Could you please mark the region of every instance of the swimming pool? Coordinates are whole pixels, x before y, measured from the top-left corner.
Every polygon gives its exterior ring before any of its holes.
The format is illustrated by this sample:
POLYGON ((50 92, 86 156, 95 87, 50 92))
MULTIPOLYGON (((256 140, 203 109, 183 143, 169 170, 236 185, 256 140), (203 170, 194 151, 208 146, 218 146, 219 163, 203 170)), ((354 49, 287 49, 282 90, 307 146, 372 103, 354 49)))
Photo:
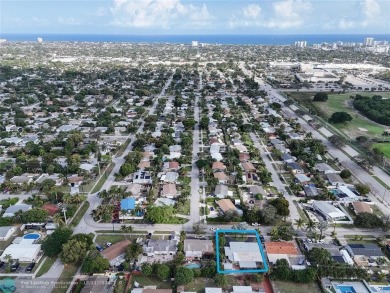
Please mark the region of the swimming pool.
POLYGON ((189 263, 184 266, 190 269, 198 269, 202 266, 198 263, 189 263))
POLYGON ((353 286, 339 286, 341 285, 337 286, 337 290, 338 288, 341 292, 342 293, 356 293, 356 292, 353 286))
POLYGON ((37 233, 30 233, 25 235, 24 234, 23 239, 30 239, 37 240, 41 238, 41 235, 37 233))

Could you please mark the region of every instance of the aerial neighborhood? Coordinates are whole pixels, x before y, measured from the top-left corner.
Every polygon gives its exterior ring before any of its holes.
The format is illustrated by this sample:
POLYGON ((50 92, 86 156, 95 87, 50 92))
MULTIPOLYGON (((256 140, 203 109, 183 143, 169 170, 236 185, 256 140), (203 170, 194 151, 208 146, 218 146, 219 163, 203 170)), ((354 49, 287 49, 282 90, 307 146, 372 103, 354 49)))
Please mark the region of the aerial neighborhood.
POLYGON ((1 42, 0 54, 0 291, 15 289, 24 292, 24 282, 54 281, 60 286, 42 288, 46 292, 123 292, 146 293, 199 292, 205 293, 298 292, 385 292, 390 289, 390 193, 389 188, 390 104, 388 63, 372 50, 355 50, 345 47, 330 52, 329 47, 273 46, 198 44, 97 43, 42 42, 1 42))

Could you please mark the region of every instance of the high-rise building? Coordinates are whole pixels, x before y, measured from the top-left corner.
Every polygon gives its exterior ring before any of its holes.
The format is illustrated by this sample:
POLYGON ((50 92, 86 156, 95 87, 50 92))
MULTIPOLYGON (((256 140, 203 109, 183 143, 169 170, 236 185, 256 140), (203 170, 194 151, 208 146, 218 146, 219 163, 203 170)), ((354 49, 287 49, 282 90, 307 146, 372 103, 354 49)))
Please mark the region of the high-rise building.
POLYGON ((192 41, 192 47, 198 47, 198 41, 192 41))
POLYGON ((37 38, 38 43, 42 43, 43 41, 44 40, 40 37, 37 38))
POLYGON ((374 45, 374 38, 365 38, 364 41, 364 45, 366 46, 370 46, 374 45))
POLYGON ((304 48, 307 46, 307 41, 296 41, 295 43, 295 47, 304 48))

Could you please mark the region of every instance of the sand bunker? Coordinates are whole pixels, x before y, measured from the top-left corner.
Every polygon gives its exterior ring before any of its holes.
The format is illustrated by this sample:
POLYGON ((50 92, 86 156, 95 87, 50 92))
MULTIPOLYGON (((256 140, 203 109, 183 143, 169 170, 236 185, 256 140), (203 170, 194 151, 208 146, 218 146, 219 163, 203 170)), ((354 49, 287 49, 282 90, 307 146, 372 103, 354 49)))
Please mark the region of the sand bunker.
POLYGON ((358 127, 358 130, 363 132, 367 132, 368 130, 365 128, 358 127))

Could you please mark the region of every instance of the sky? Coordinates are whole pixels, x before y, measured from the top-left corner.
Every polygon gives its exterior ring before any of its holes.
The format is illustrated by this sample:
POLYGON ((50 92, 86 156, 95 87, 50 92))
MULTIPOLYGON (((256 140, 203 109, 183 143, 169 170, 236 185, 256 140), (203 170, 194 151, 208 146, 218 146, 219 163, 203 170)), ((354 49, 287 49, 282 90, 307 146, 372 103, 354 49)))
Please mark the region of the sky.
POLYGON ((0 33, 18 33, 33 34, 37 33, 86 34, 125 34, 132 35, 207 34, 362 34, 366 33, 375 34, 390 34, 390 0, 260 0, 256 1, 238 0, 207 0, 199 1, 177 0, 28 0, 0 0, 0 33))

